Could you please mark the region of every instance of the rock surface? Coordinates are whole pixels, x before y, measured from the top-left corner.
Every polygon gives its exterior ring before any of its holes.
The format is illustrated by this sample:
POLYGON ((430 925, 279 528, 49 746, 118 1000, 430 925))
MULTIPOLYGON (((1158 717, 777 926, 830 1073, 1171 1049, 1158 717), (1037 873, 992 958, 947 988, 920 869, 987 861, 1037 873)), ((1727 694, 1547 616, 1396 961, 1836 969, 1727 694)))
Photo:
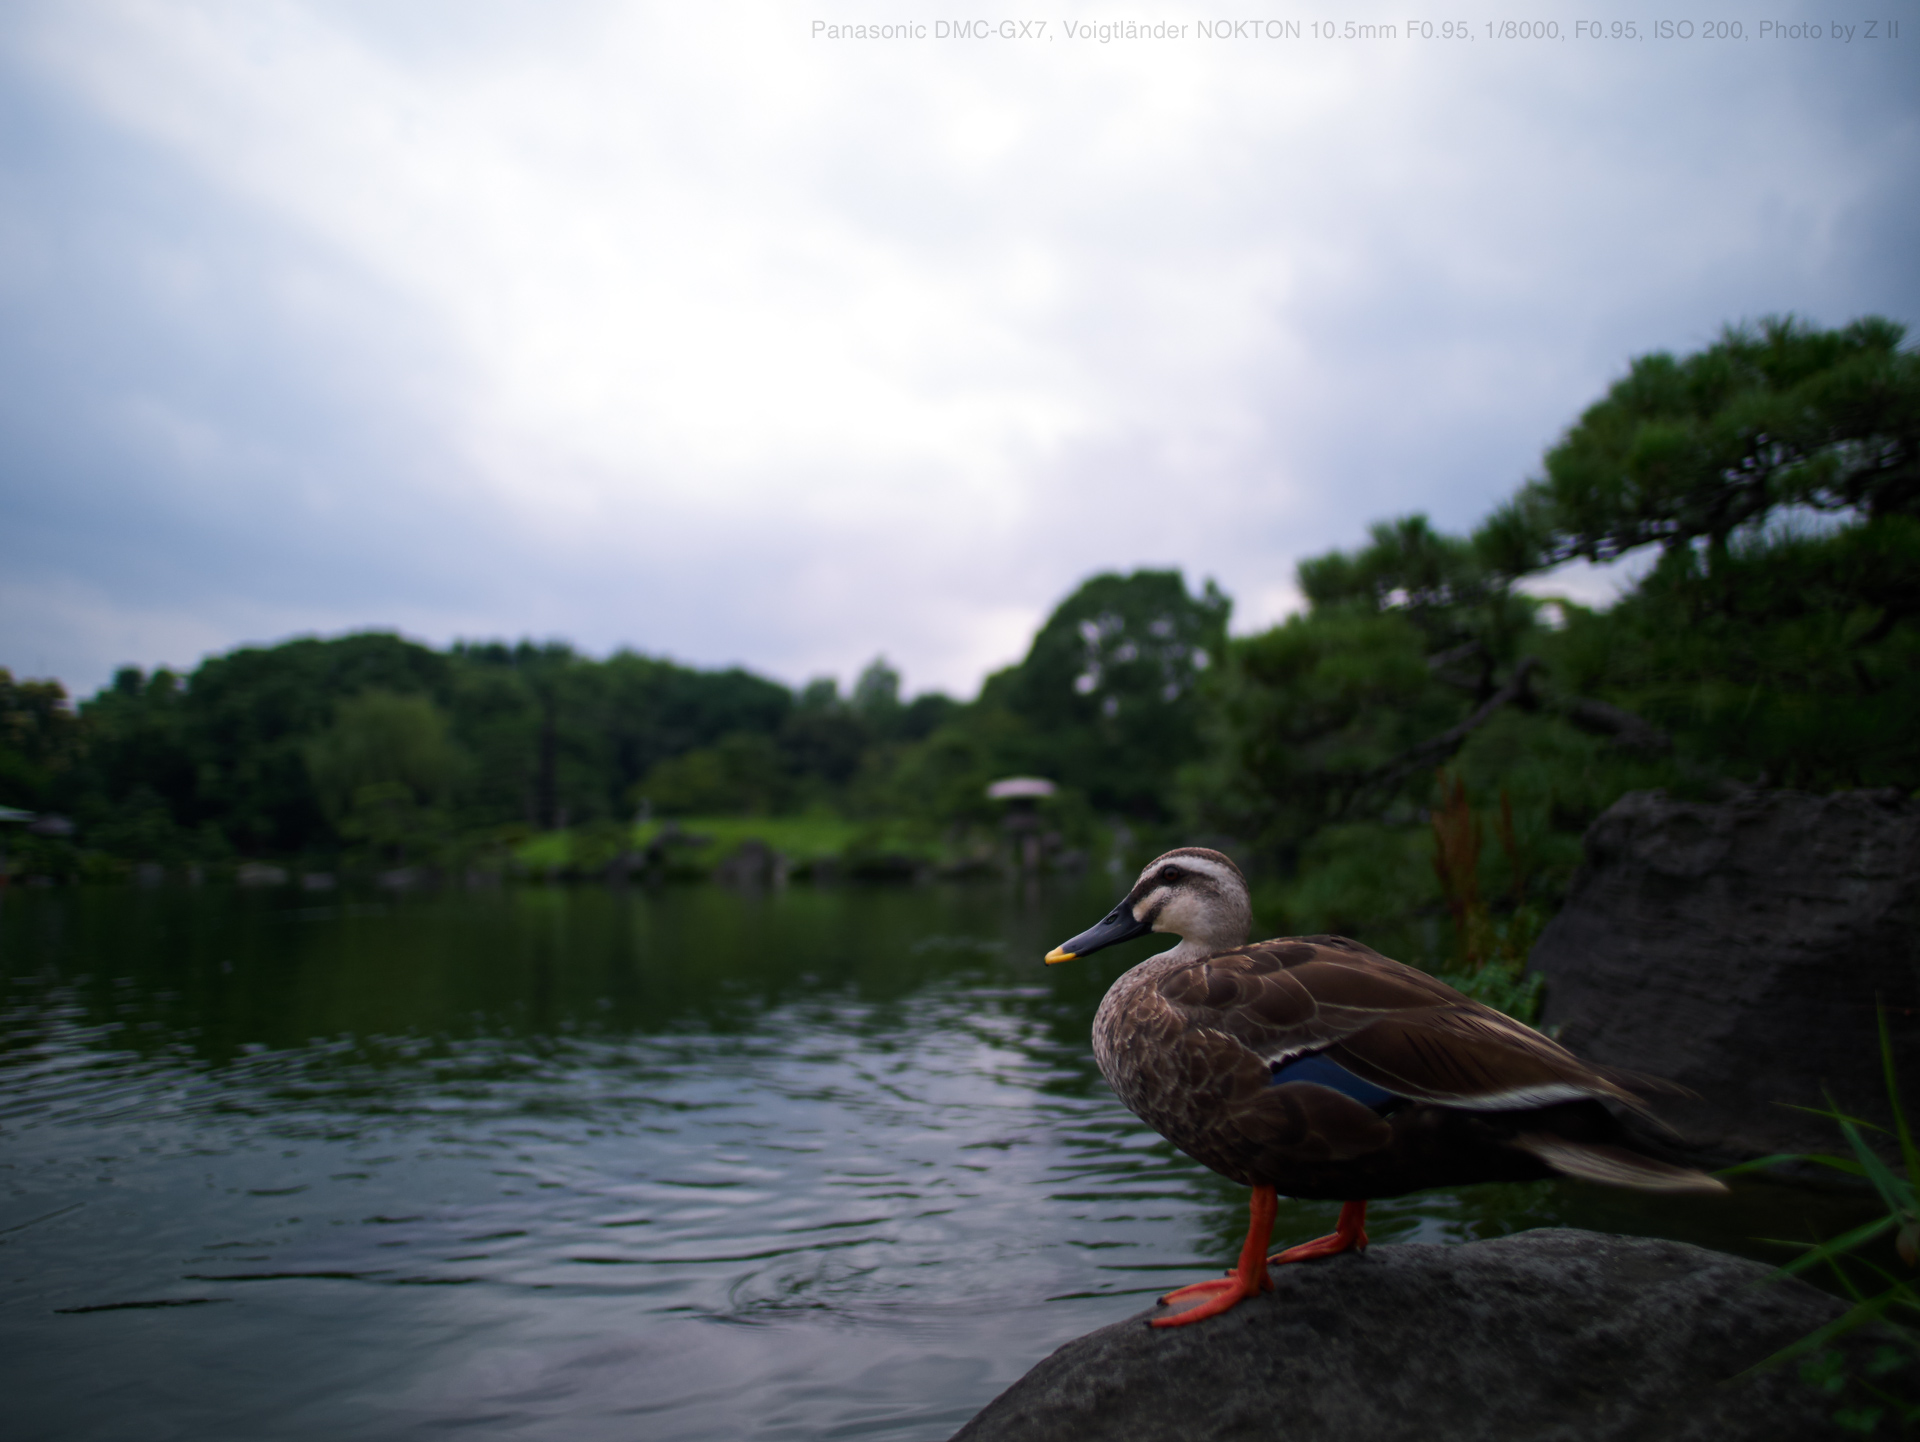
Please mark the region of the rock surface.
POLYGON ((1548 978, 1541 1023, 1579 1056, 1676 1081, 1699 1096, 1660 1105, 1698 1160, 1712 1165, 1784 1151, 1844 1151, 1833 1124, 1788 1108, 1823 1105, 1823 1086, 1851 1113, 1885 1122, 1889 1114, 1876 1036, 1875 998, 1885 1002, 1910 1095, 1920 1088, 1920 804, 1888 793, 1751 792, 1721 804, 1687 804, 1658 793, 1629 794, 1604 813, 1587 833, 1585 858, 1565 906, 1537 942, 1529 964, 1548 978))
MULTIPOLYGON (((1805 1383, 1791 1363, 1730 1384, 1728 1379, 1840 1314, 1841 1303, 1795 1280, 1756 1286, 1769 1270, 1756 1263, 1680 1243, 1549 1229, 1464 1246, 1398 1245, 1274 1270, 1275 1292, 1194 1326, 1159 1331, 1143 1325, 1149 1311, 1071 1342, 1043 1361, 957 1433, 952 1442, 1186 1442, 1192 1439, 1283 1439, 1298 1442, 1461 1442, 1524 1437, 1542 1442, 1724 1442, 1855 1437, 1831 1419, 1837 1403, 1805 1383)), ((1888 1380, 1912 1393, 1920 1379, 1911 1373, 1888 1380)), ((1863 1337, 1848 1344, 1856 1355, 1875 1345, 1863 1337)))

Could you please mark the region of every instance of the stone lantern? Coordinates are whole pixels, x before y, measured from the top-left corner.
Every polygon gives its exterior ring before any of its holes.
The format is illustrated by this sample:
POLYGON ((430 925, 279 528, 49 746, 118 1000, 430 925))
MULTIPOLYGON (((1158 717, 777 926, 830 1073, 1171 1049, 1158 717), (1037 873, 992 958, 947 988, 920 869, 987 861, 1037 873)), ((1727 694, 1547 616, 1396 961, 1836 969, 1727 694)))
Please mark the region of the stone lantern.
POLYGON ((1054 795, 1058 788, 1053 781, 1036 777, 1008 777, 993 782, 985 788, 989 799, 1007 803, 1001 827, 1009 839, 1016 867, 1030 874, 1038 870, 1041 854, 1040 819, 1037 809, 1039 800, 1054 795))

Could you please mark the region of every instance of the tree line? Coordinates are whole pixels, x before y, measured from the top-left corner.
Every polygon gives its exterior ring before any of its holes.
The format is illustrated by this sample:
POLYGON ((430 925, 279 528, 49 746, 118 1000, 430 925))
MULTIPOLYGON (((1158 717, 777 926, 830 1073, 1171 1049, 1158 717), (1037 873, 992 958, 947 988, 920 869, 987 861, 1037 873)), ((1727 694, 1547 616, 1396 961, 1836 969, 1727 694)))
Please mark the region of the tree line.
POLYGON ((1380 930, 1383 914, 1453 918, 1459 947, 1510 948, 1566 885, 1585 825, 1624 790, 1655 785, 1709 797, 1742 785, 1917 788, 1920 774, 1920 362, 1895 323, 1871 317, 1828 331, 1783 318, 1732 329, 1695 354, 1641 356, 1545 455, 1541 471, 1467 535, 1447 535, 1416 515, 1376 524, 1364 544, 1304 561, 1297 572, 1305 609, 1262 634, 1229 638, 1230 599, 1171 570, 1093 576, 1056 607, 1018 663, 989 677, 974 700, 900 695, 900 676, 879 658, 845 692, 829 678, 793 690, 744 670, 702 670, 627 652, 596 660, 560 644, 467 643, 441 651, 381 632, 239 649, 180 674, 129 669, 74 708, 52 683, 0 679, 0 803, 72 817, 71 854, 178 862, 266 856, 327 862, 508 844, 532 832, 658 817, 833 814, 895 821, 933 838, 989 832, 999 817, 983 788, 995 776, 1035 773, 1060 783, 1047 819, 1066 845, 1151 847, 1178 836, 1231 842, 1266 878, 1263 907, 1293 930, 1380 930), (1570 560, 1610 561, 1635 552, 1655 557, 1638 582, 1605 610, 1536 595, 1538 578, 1570 560))

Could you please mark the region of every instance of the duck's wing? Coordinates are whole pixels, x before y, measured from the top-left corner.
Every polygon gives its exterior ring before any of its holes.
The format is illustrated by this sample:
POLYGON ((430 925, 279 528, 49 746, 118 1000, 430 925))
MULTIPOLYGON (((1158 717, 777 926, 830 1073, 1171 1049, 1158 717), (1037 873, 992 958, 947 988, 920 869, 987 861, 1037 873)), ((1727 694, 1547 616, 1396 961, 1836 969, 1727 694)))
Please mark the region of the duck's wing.
POLYGON ((1476 1110, 1516 1110, 1586 1097, 1607 1097, 1639 1108, 1641 1101, 1612 1075, 1583 1062, 1538 1032, 1453 990, 1435 979, 1342 937, 1307 937, 1264 942, 1224 952, 1167 973, 1156 984, 1159 1000, 1193 1028, 1225 1034, 1275 1069, 1296 1058, 1319 1054, 1398 1097, 1476 1110))

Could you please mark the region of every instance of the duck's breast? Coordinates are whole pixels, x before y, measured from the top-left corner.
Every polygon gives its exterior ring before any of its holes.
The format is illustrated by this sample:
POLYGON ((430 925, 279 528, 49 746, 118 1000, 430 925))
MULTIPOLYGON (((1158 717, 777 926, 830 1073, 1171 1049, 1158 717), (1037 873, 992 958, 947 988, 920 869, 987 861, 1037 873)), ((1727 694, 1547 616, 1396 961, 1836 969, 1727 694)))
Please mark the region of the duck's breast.
POLYGON ((1104 998, 1093 1027, 1093 1050, 1102 1075, 1129 1110, 1181 1147, 1191 1149, 1214 1129, 1238 1095, 1263 1088, 1267 1079, 1267 1063, 1226 1031, 1200 1024, 1169 1003, 1157 984, 1161 978, 1191 963, 1166 957, 1153 959, 1121 976, 1104 998))

